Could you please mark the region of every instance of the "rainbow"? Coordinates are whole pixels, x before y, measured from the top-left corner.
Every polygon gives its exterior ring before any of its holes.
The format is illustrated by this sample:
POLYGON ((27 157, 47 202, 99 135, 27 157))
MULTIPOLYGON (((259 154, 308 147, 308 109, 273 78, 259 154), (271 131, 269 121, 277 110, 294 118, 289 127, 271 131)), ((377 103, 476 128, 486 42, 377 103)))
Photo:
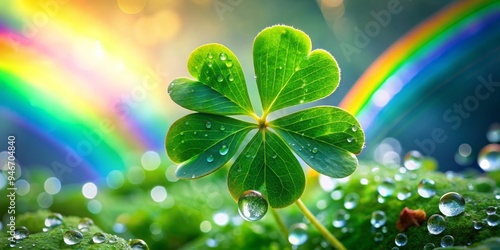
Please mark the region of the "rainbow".
MULTIPOLYGON (((164 156, 163 142, 168 126, 169 114, 175 110, 168 110, 166 91, 167 81, 165 71, 152 64, 143 51, 129 41, 117 36, 102 23, 86 13, 87 5, 53 0, 43 4, 27 1, 6 1, 0 10, 0 83, 2 87, 0 100, 1 132, 17 133, 19 143, 31 141, 25 136, 34 136, 33 140, 42 142, 55 153, 43 162, 44 167, 55 170, 53 165, 61 164, 76 170, 65 179, 69 182, 101 177, 113 170, 123 170, 135 165, 140 165, 141 154, 149 150, 157 151, 160 156, 164 156)), ((32 158, 44 157, 34 152, 18 152, 20 162, 39 163, 32 158)), ((30 147, 19 144, 19 149, 30 147)))
POLYGON ((406 109, 413 106, 408 101, 415 97, 418 89, 423 96, 423 89, 434 89, 428 84, 436 84, 430 78, 436 75, 453 74, 457 62, 461 60, 480 57, 481 55, 471 55, 467 46, 482 46, 486 42, 494 47, 498 45, 500 30, 497 25, 500 20, 500 1, 461 1, 447 7, 425 21, 398 40, 376 59, 359 79, 341 102, 340 106, 356 115, 362 125, 368 133, 382 135, 381 131, 388 131, 389 123, 393 125, 405 115, 394 115, 395 110, 405 113, 402 107, 396 107, 404 104, 406 109), (424 70, 428 76, 423 75, 424 70))

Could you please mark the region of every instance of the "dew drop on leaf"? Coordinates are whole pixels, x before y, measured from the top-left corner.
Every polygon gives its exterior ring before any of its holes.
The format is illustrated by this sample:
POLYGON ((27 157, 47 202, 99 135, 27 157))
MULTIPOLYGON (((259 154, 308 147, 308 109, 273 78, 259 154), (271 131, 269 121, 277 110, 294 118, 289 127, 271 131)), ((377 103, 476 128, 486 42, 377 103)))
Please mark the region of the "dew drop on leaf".
POLYGON ((234 78, 232 74, 229 74, 228 76, 228 80, 231 82, 235 81, 234 80, 234 78))
POLYGON ((208 67, 212 67, 213 66, 212 62, 208 62, 208 67))
POLYGON ((456 216, 464 212, 465 208, 465 201, 463 197, 459 194, 455 192, 451 192, 444 194, 440 199, 439 206, 439 210, 446 216, 456 216))
POLYGON ((415 170, 419 169, 422 165, 423 158, 422 154, 419 151, 413 150, 407 153, 404 158, 404 166, 409 170, 415 170))
POLYGON ((168 94, 171 94, 173 89, 175 85, 173 82, 169 85, 168 90, 168 94))
POLYGON ((69 230, 65 232, 63 238, 66 245, 75 245, 79 243, 83 240, 83 234, 76 230, 69 230))
POLYGON ((148 250, 149 248, 148 246, 143 240, 139 239, 133 239, 129 240, 128 244, 131 248, 133 250, 148 250))
POLYGON ((214 159, 212 155, 208 155, 210 156, 207 156, 207 162, 211 163, 212 161, 213 163, 214 159))
POLYGON ((15 240, 22 240, 28 237, 29 236, 29 232, 27 228, 23 226, 20 227, 14 230, 14 235, 13 235, 15 240))
POLYGON ((217 77, 217 81, 219 82, 223 82, 224 78, 222 75, 218 75, 217 77))
POLYGON ((336 213, 334 214, 332 224, 335 228, 343 228, 347 223, 347 221, 350 217, 350 215, 343 209, 338 209, 336 213))
POLYGON ((385 212, 384 212, 380 210, 376 210, 378 211, 374 211, 372 214, 370 222, 374 228, 379 228, 385 225, 386 221, 386 217, 385 212))
POLYGON ((94 225, 94 223, 92 219, 85 217, 83 218, 79 221, 78 228, 79 229, 85 228, 89 228, 94 225))
POLYGON ((395 244, 398 246, 404 246, 406 245, 408 241, 408 237, 404 233, 400 233, 396 235, 395 240, 395 244))
POLYGON ((228 149, 227 145, 222 145, 220 149, 219 150, 220 155, 224 156, 225 155, 228 153, 229 147, 228 149))
POLYGON ((213 53, 209 52, 207 55, 208 60, 209 59, 213 59, 213 53))
POLYGON ((450 235, 446 235, 442 237, 440 244, 441 246, 447 248, 445 247, 450 247, 454 245, 454 240, 453 236, 450 235))
POLYGON ((100 232, 97 232, 93 235, 92 240, 95 244, 100 244, 105 242, 106 240, 106 235, 104 233, 100 232))
POLYGON ((429 179, 423 179, 419 184, 417 190, 418 194, 422 197, 425 198, 429 198, 435 195, 436 191, 435 183, 433 180, 429 179))
POLYGON ((267 212, 268 208, 268 203, 266 199, 262 195, 262 194, 257 191, 253 190, 248 190, 243 192, 241 196, 239 197, 238 202, 238 211, 242 218, 248 221, 256 221, 262 219, 267 212))
POLYGON ((219 58, 221 59, 219 60, 225 61, 227 59, 227 55, 224 53, 220 53, 219 58))
POLYGON ((220 128, 221 131, 224 131, 225 130, 225 126, 223 125, 221 125, 220 128))
POLYGON ((311 152, 315 154, 318 152, 318 148, 316 147, 314 147, 311 152))
POLYGON ((226 63, 226 67, 231 68, 233 66, 233 62, 231 60, 227 60, 226 63))
POLYGON ((497 214, 491 214, 487 216, 486 219, 487 224, 491 227, 495 227, 499 225, 500 223, 500 216, 497 214))
POLYGON ((351 128, 353 132, 356 132, 358 130, 358 126, 354 125, 355 126, 351 126, 353 127, 351 128))
POLYGON ((347 142, 351 143, 354 139, 355 138, 347 138, 347 142))
POLYGON ((48 215, 45 220, 44 223, 45 226, 49 228, 53 228, 58 226, 62 224, 63 220, 63 218, 61 214, 57 213, 53 213, 49 215, 48 215))
POLYGON ((437 235, 441 233, 445 230, 446 226, 446 221, 444 217, 438 214, 435 214, 430 217, 429 218, 427 222, 427 227, 430 234, 437 235))
POLYGON ((277 157, 277 154, 275 154, 271 157, 274 159, 278 158, 277 157))
POLYGON ((206 128, 209 129, 212 127, 212 123, 209 121, 207 121, 205 125, 206 128))

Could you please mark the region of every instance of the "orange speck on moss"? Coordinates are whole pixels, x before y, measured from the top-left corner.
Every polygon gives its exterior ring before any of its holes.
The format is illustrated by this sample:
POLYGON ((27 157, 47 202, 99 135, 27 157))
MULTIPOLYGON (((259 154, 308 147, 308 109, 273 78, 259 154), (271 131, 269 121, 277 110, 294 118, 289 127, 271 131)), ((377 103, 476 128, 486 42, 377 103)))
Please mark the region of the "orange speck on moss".
POLYGON ((400 212, 399 219, 396 224, 396 229, 401 232, 406 231, 409 227, 414 226, 420 226, 426 219, 426 214, 424 210, 412 210, 406 207, 400 212))

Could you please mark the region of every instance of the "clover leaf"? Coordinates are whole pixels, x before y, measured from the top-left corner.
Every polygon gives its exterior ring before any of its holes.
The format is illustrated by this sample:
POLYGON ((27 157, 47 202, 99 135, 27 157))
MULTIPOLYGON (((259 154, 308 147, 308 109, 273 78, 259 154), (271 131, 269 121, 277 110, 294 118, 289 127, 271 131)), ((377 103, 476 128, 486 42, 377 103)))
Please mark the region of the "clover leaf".
POLYGON ((340 80, 340 70, 333 56, 326 51, 319 49, 313 50, 309 37, 303 32, 288 26, 279 25, 264 29, 255 39, 253 49, 254 64, 257 85, 263 110, 261 118, 253 111, 241 65, 235 55, 225 46, 218 44, 208 44, 195 49, 188 60, 188 69, 192 78, 178 78, 172 81, 168 90, 172 100, 184 108, 199 112, 184 116, 171 125, 166 137, 166 146, 167 154, 173 162, 180 164, 176 172, 178 178, 199 178, 215 171, 230 161, 233 156, 237 155, 228 173, 228 187, 231 194, 236 200, 247 190, 257 190, 265 196, 272 207, 277 208, 288 206, 302 196, 305 185, 304 172, 296 156, 320 173, 329 176, 339 178, 349 176, 356 168, 358 163, 355 154, 360 153, 364 144, 364 134, 357 120, 349 113, 339 108, 330 106, 319 106, 302 110, 271 121, 267 121, 268 115, 275 111, 292 106, 315 101, 328 96, 336 89, 340 80), (246 115, 255 119, 255 123, 240 120, 227 115, 246 115), (257 131, 239 153, 246 136, 253 130, 257 131))

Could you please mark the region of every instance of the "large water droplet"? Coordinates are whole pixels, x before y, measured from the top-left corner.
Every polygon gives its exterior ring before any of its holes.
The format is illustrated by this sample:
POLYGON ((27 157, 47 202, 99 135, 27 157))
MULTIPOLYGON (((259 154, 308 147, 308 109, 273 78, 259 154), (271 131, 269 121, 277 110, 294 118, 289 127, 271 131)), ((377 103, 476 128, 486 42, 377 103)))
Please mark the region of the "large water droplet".
POLYGON ((308 237, 308 228, 306 224, 304 223, 296 223, 290 227, 289 233, 288 240, 292 245, 296 246, 304 244, 307 241, 308 237))
POLYGON ((378 185, 377 190, 379 194, 383 197, 388 197, 393 195, 395 191, 396 186, 394 182, 391 178, 386 178, 378 185))
POLYGON ((453 236, 449 235, 444 235, 446 236, 443 236, 440 242, 441 247, 450 247, 454 245, 454 240, 453 236))
POLYGON ((209 121, 207 121, 205 125, 206 128, 209 129, 212 127, 212 123, 209 121))
POLYGON ((218 82, 220 82, 224 81, 224 77, 222 75, 218 75, 216 79, 217 79, 218 82))
POLYGON ((79 229, 85 228, 89 228, 94 225, 94 223, 92 219, 86 217, 84 218, 83 218, 79 221, 78 228, 79 229))
POLYGON ((214 159, 212 155, 208 155, 210 156, 207 156, 207 162, 211 163, 212 161, 213 163, 214 159))
POLYGON ((75 245, 79 243, 84 239, 83 234, 76 230, 69 230, 65 232, 63 237, 64 241, 67 245, 75 245))
POLYGON ((423 158, 422 154, 419 151, 413 150, 407 153, 404 158, 404 166, 409 170, 415 170, 419 169, 422 165, 423 158))
POLYGON ((219 58, 221 59, 219 60, 225 61, 227 59, 227 55, 224 53, 220 53, 219 58))
POLYGON ((441 233, 445 230, 446 226, 446 221, 444 217, 438 214, 435 214, 430 217, 429 218, 427 224, 427 228, 430 234, 437 235, 441 233))
POLYGON ((220 149, 219 150, 220 155, 225 155, 227 154, 229 149, 227 145, 222 145, 220 149))
POLYGON ((455 192, 450 192, 445 194, 440 198, 439 207, 440 211, 446 216, 456 216, 460 214, 464 211, 465 207, 465 201, 463 197, 459 194, 455 192))
POLYGON ((350 216, 346 211, 342 209, 338 209, 335 214, 334 214, 332 223, 335 228, 341 228, 345 226, 347 222, 347 221, 350 217, 350 216))
POLYGON ((104 233, 100 232, 97 232, 93 235, 92 240, 95 244, 100 244, 105 242, 106 240, 106 235, 104 233))
POLYGON ((14 230, 14 239, 18 240, 22 240, 28 237, 29 236, 29 232, 27 228, 23 226, 20 227, 14 230))
POLYGON ((344 199, 344 207, 349 210, 353 209, 357 206, 359 199, 359 195, 356 193, 350 193, 346 195, 344 199))
POLYGON ((243 192, 241 196, 239 197, 238 202, 238 210, 241 217, 248 221, 256 221, 262 219, 267 212, 268 208, 268 203, 266 199, 262 195, 262 194, 257 191, 253 190, 248 190, 243 192))
POLYGON ((63 222, 63 218, 61 214, 57 213, 53 213, 48 215, 44 222, 44 225, 50 229, 58 226, 62 224, 63 222))
POLYGON ((148 250, 149 248, 148 246, 143 240, 139 239, 131 239, 130 241, 129 239, 128 245, 134 250, 148 250))
POLYGON ((482 229, 482 228, 484 225, 482 221, 480 221, 474 220, 473 223, 474 229, 478 230, 482 229))
POLYGON ((486 219, 487 224, 491 227, 495 227, 499 225, 500 221, 500 216, 496 214, 491 214, 487 216, 486 219))
POLYGON ((395 240, 395 244, 398 246, 405 246, 407 243, 408 239, 406 235, 407 234, 401 233, 400 233, 396 235, 395 240))
POLYGON ((500 170, 500 144, 489 144, 482 148, 478 156, 478 163, 481 168, 485 171, 487 172, 496 171, 500 170))
POLYGON ((386 216, 384 212, 379 210, 375 211, 372 214, 370 222, 374 228, 379 228, 385 225, 386 221, 386 216))
POLYGON ((424 179, 419 183, 417 191, 420 196, 424 198, 429 198, 435 195, 436 194, 436 190, 435 183, 433 180, 429 179, 424 179))
POLYGON ((496 143, 500 142, 500 123, 492 123, 487 133, 487 137, 488 141, 492 143, 496 143))

